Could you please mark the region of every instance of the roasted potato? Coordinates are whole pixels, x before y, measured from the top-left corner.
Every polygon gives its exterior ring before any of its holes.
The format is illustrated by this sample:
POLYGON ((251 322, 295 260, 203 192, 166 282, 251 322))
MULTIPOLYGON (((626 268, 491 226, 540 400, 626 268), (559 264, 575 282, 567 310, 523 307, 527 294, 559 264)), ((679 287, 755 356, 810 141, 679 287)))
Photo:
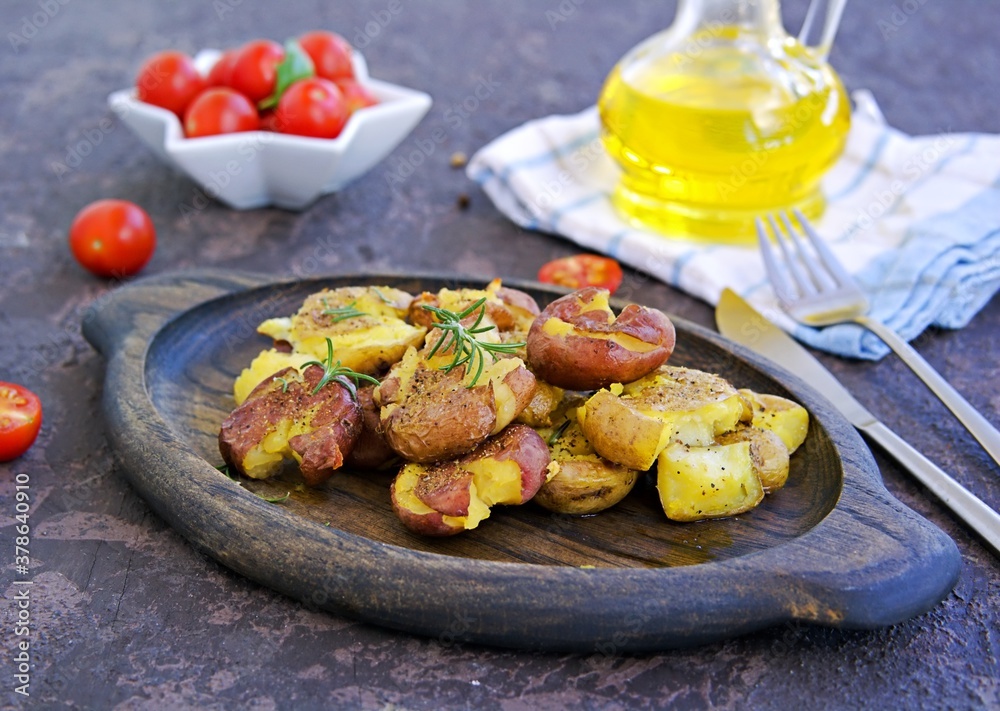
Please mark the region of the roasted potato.
POLYGON ((658 455, 657 484, 660 502, 668 519, 683 522, 731 516, 745 512, 757 506, 764 497, 764 490, 758 475, 750 441, 741 441, 730 444, 703 446, 690 446, 676 442, 670 444, 658 455))
POLYGON ((433 314, 422 307, 432 306, 449 310, 458 313, 482 298, 486 300, 486 315, 501 333, 511 332, 526 334, 532 323, 540 311, 536 301, 528 293, 503 286, 501 279, 494 279, 483 289, 442 289, 435 293, 425 292, 415 297, 409 308, 409 318, 412 323, 430 329, 434 322, 433 314))
POLYGON ((375 402, 381 406, 381 426, 389 446, 407 461, 424 463, 447 459, 470 452, 487 438, 500 432, 528 405, 534 395, 536 380, 519 358, 503 358, 487 363, 475 385, 471 387, 464 365, 447 372, 439 367, 452 359, 447 353, 428 360, 427 353, 410 348, 399 363, 395 364, 375 392, 375 402))
POLYGON ((599 455, 632 469, 643 471, 652 466, 660 452, 672 441, 690 445, 711 445, 718 435, 734 429, 744 412, 744 402, 734 388, 720 376, 692 369, 663 365, 651 374, 623 386, 615 384, 594 394, 578 412, 581 427, 599 455))
POLYGON ((374 401, 374 384, 357 388, 357 400, 362 410, 362 428, 358 439, 346 458, 344 465, 354 469, 372 470, 385 468, 398 458, 396 452, 390 447, 381 429, 380 408, 374 401))
POLYGON ((751 448, 751 457, 755 471, 760 479, 765 493, 771 493, 781 488, 786 482, 789 474, 790 460, 788 449, 778 435, 772 431, 752 426, 741 425, 732 431, 723 434, 716 438, 716 445, 724 445, 747 441, 751 448))
POLYGON ((330 339, 340 364, 359 373, 378 375, 399 360, 408 347, 421 345, 427 329, 405 322, 412 298, 408 293, 390 287, 345 287, 331 290, 325 289, 307 297, 299 311, 291 317, 274 318, 261 323, 257 331, 273 338, 277 343, 289 343, 293 352, 309 354, 313 358, 322 360, 327 354, 326 338, 330 339))
POLYGON ((553 473, 540 488, 534 500, 543 507, 553 512, 575 515, 593 514, 611 507, 623 499, 633 489, 639 473, 600 457, 586 438, 576 421, 570 419, 561 430, 556 429, 548 443, 553 473))
POLYGON ((475 528, 490 515, 491 507, 498 504, 517 505, 532 499, 547 476, 550 460, 547 445, 535 431, 528 426, 514 424, 461 458, 429 464, 409 463, 402 468, 392 484, 390 492, 393 510, 404 526, 415 533, 431 536, 448 536, 475 528))
POLYGON ((302 372, 289 367, 260 383, 222 424, 219 436, 220 451, 226 463, 237 471, 251 478, 267 478, 276 473, 285 459, 296 459, 307 485, 315 486, 329 478, 343 464, 345 457, 357 440, 362 428, 361 407, 347 388, 336 382, 331 382, 314 392, 324 374, 322 368, 311 364, 302 372))
POLYGON ((559 387, 575 390, 590 390, 607 387, 613 383, 627 383, 643 377, 665 363, 672 353, 675 343, 675 329, 669 319, 658 310, 632 304, 625 307, 617 317, 608 305, 609 291, 596 287, 588 287, 557 299, 547 306, 534 321, 527 338, 527 361, 529 368, 543 380, 559 387))
POLYGON ((809 413, 803 406, 788 399, 774 395, 757 393, 748 389, 739 389, 739 393, 749 405, 752 413, 751 422, 754 427, 774 431, 782 440, 791 455, 805 440, 809 425, 809 413))
POLYGON ((550 428, 555 424, 555 419, 564 399, 565 390, 536 379, 536 388, 533 396, 523 411, 516 417, 515 422, 526 424, 536 429, 545 428, 550 428))
POLYGON ((315 359, 312 355, 300 353, 294 353, 273 348, 261 352, 254 359, 248 367, 244 369, 234 382, 234 399, 237 405, 241 405, 253 389, 264 380, 289 367, 299 369, 307 363, 315 359))

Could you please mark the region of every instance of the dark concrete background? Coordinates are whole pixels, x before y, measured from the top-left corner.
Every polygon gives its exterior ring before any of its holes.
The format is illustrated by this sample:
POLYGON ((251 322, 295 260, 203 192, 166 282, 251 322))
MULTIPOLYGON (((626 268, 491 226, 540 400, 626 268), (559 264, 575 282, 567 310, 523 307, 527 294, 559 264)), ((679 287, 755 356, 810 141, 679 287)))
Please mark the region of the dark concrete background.
MULTIPOLYGON (((75 212, 95 198, 116 197, 137 201, 152 215, 161 241, 146 274, 203 265, 301 275, 406 269, 530 279, 543 261, 576 251, 567 241, 514 228, 449 160, 534 117, 579 110, 593 101, 605 74, 628 47, 672 21, 674 2, 406 2, 243 2, 161 3, 13 0, 0 7, 0 238, 0 378, 28 384, 45 402, 45 423, 38 442, 23 459, 0 466, 4 651, 0 704, 36 708, 591 708, 996 708, 1000 703, 1000 564, 919 485, 876 451, 889 491, 954 537, 963 555, 963 572, 954 592, 930 613, 873 633, 789 626, 693 650, 627 657, 530 654, 412 637, 321 614, 242 579, 193 550, 150 511, 115 468, 99 406, 105 364, 81 337, 79 324, 86 305, 115 285, 92 277, 76 266, 66 246, 66 232, 75 212), (336 29, 351 39, 380 16, 384 23, 364 48, 373 76, 430 92, 436 104, 411 137, 385 162, 356 183, 300 213, 266 209, 237 213, 213 203, 204 208, 197 186, 163 166, 107 109, 106 95, 130 84, 141 60, 155 50, 229 46, 257 36, 281 39, 315 27, 336 29), (30 476, 33 597, 31 698, 14 694, 13 480, 18 473, 30 476), (389 185, 394 165, 440 128, 447 138, 402 185, 389 185), (455 108, 485 80, 496 87, 475 111, 455 121, 455 108), (460 193, 472 198, 467 211, 455 206, 460 193)), ((908 132, 998 131, 1000 76, 995 36, 1000 23, 1000 3, 971 0, 877 0, 849 4, 832 59, 850 89, 872 88, 891 124, 908 132)), ((1000 471, 897 359, 861 364, 822 358, 883 419, 995 508, 1000 506, 1000 471)), ((1000 312, 996 298, 961 332, 927 332, 915 347, 996 424, 1000 420, 995 353, 1000 312)), ((630 271, 623 292, 705 325, 713 324, 709 306, 630 271)), ((798 27, 806 1, 784 3, 789 26, 798 27)))

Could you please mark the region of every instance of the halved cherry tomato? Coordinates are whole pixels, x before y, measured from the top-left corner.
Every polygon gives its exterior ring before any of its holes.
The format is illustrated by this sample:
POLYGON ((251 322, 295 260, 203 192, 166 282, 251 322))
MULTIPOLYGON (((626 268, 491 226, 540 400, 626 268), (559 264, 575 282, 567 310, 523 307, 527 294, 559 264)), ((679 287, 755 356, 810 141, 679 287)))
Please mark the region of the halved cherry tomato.
POLYGON ((185 135, 189 138, 257 130, 260 128, 260 119, 257 109, 245 96, 234 90, 226 87, 214 87, 203 92, 192 102, 184 116, 185 135))
POLYGON ((298 39, 300 45, 313 61, 317 76, 334 81, 353 78, 354 74, 352 62, 352 48, 349 42, 339 34, 327 31, 318 30, 306 33, 298 39))
POLYGON ((24 386, 6 382, 0 382, 0 462, 10 461, 22 455, 31 447, 38 435, 42 421, 42 407, 39 398, 24 386))
POLYGON ((275 112, 275 124, 281 133, 322 138, 334 138, 339 135, 350 115, 347 105, 341 92, 334 83, 325 79, 316 77, 295 81, 282 96, 275 112))
POLYGON ((244 44, 238 51, 232 69, 230 80, 230 86, 240 92, 256 104, 274 93, 277 80, 277 67, 284 58, 285 50, 279 43, 265 39, 257 39, 244 44))
POLYGON ((335 82, 343 95, 349 110, 352 113, 357 110, 378 104, 378 100, 371 91, 354 79, 340 79, 335 82))
POLYGON ((605 288, 611 293, 615 292, 623 280, 623 271, 618 262, 612 258, 593 254, 579 254, 553 260, 543 265, 538 272, 538 281, 579 289, 588 286, 595 286, 605 288))
POLYGON ((104 277, 126 277, 138 272, 146 265, 155 250, 156 240, 154 226, 148 214, 136 204, 123 200, 107 199, 93 202, 82 209, 75 217, 69 232, 69 243, 72 251, 79 263, 94 274, 104 277))
POLYGON ((136 94, 140 101, 165 108, 181 117, 189 104, 207 85, 206 81, 198 71, 192 58, 182 52, 171 50, 155 54, 146 60, 141 68, 136 81, 136 94))

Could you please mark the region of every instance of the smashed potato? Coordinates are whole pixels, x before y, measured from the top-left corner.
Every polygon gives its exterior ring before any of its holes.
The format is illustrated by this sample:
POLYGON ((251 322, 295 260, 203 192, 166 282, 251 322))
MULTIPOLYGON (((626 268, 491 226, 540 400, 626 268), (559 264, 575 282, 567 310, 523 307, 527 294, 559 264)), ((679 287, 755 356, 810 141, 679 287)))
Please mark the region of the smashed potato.
POLYGON ((268 319, 258 327, 258 332, 271 337, 278 343, 288 343, 293 352, 306 354, 320 360, 326 355, 326 338, 331 339, 337 360, 344 366, 358 372, 373 375, 382 372, 401 358, 407 347, 421 345, 427 328, 410 324, 405 320, 412 298, 407 292, 385 286, 374 287, 344 287, 332 290, 326 289, 309 296, 294 316, 268 319))
POLYGON ((301 372, 293 368, 288 368, 261 382, 222 424, 219 436, 220 451, 228 466, 251 478, 267 478, 277 473, 285 459, 293 459, 298 463, 306 483, 314 487, 329 478, 343 463, 346 455, 355 444, 362 428, 362 411, 349 389, 334 381, 316 390, 324 373, 322 368, 311 364, 301 372))
POLYGON ((404 466, 392 484, 390 493, 393 510, 406 528, 418 534, 433 536, 449 536, 476 528, 489 515, 493 506, 498 504, 517 505, 531 500, 545 480, 550 459, 547 445, 535 431, 526 425, 512 425, 462 458, 430 464, 410 463, 404 466))
POLYGON ((809 414, 805 408, 789 399, 774 395, 757 393, 748 389, 739 389, 739 393, 750 406, 752 417, 751 421, 754 427, 771 430, 781 438, 790 453, 794 453, 805 440, 809 425, 809 414))
POLYGON ((666 362, 672 353, 675 343, 675 329, 669 319, 660 311, 631 303, 616 317, 608 304, 609 291, 596 287, 587 287, 557 299, 543 309, 528 333, 527 360, 529 366, 542 380, 563 388, 575 390, 589 390, 607 387, 613 383, 628 383, 646 375, 666 362))
POLYGON ((652 466, 660 452, 672 441, 693 445, 710 445, 718 435, 734 429, 744 413, 744 403, 735 389, 720 376, 686 368, 664 365, 645 377, 628 384, 601 390, 594 394, 578 412, 583 431, 601 456, 633 469, 645 470, 652 466))
POLYGON ((632 490, 639 476, 638 472, 600 457, 586 438, 577 422, 570 420, 561 431, 556 431, 548 445, 553 464, 551 468, 553 473, 541 487, 534 500, 543 507, 553 512, 574 515, 585 515, 597 513, 617 504, 632 490))
POLYGON ((677 442, 670 444, 658 455, 657 484, 660 500, 667 518, 676 521, 693 521, 737 515, 756 507, 764 497, 765 493, 756 469, 750 442, 743 441, 730 444, 693 447, 677 442))
MULTIPOLYGON (((431 462, 468 453, 488 437, 500 433, 528 404, 534 395, 535 379, 519 358, 501 358, 486 365, 476 384, 470 387, 465 365, 446 372, 438 367, 439 360, 430 359, 412 347, 392 369, 375 392, 375 400, 381 407, 381 428, 390 447, 406 460, 413 462, 431 462)), ((450 355, 439 356, 442 361, 450 360, 450 355)))

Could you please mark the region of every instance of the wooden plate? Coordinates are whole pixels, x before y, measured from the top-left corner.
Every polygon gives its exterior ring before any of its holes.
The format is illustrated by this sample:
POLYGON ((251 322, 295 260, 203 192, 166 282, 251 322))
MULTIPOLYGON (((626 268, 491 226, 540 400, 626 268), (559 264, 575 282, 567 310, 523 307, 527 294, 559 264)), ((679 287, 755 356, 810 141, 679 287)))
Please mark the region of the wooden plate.
MULTIPOLYGON (((790 396, 806 406, 812 415, 809 437, 793 458, 789 483, 751 512, 734 518, 690 524, 671 524, 661 513, 652 481, 640 484, 618 507, 595 516, 578 518, 551 514, 535 505, 500 507, 476 530, 445 540, 419 538, 402 529, 389 507, 389 474, 342 472, 317 491, 304 488, 293 473, 271 482, 235 481, 219 472, 218 426, 232 407, 232 380, 269 341, 254 330, 263 319, 294 313, 307 295, 325 286, 388 284, 414 293, 449 286, 483 287, 483 282, 432 276, 355 275, 276 283, 261 275, 200 271, 160 276, 126 285, 95 306, 83 323, 85 336, 108 360, 103 403, 114 448, 128 479, 151 506, 190 542, 235 571, 308 604, 384 626, 450 641, 468 641, 522 648, 611 653, 687 646, 793 621, 861 629, 894 623, 925 611, 942 599, 958 580, 959 554, 953 542, 935 527, 893 499, 884 488, 873 457, 855 430, 807 385, 767 361, 705 329, 675 318, 679 344, 671 362, 719 373, 738 386, 790 396), (264 500, 286 495, 280 504, 264 500)), ((563 292, 536 284, 508 282, 546 303, 563 292)))

